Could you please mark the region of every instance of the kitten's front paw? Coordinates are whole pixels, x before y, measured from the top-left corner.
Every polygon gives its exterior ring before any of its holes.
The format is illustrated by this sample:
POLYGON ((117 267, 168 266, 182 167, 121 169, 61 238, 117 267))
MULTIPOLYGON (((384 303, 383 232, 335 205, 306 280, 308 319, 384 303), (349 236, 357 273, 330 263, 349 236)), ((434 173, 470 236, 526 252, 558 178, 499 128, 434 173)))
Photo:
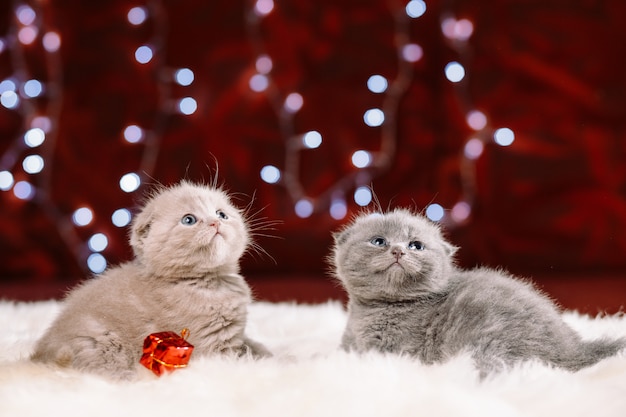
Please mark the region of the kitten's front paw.
POLYGON ((272 357, 272 353, 263 345, 250 339, 246 338, 243 343, 241 347, 241 351, 240 356, 249 355, 256 359, 272 357))

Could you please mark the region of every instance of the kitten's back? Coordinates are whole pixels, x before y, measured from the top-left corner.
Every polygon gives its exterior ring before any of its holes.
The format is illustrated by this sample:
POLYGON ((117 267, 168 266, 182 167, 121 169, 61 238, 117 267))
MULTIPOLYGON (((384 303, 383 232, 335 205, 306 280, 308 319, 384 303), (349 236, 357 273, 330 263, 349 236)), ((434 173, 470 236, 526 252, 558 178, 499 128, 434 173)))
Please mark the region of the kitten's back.
POLYGON ((475 357, 481 369, 498 369, 503 365, 534 358, 572 370, 577 370, 590 365, 606 357, 613 355, 626 346, 624 340, 602 340, 586 342, 562 320, 560 309, 549 298, 538 290, 530 283, 511 276, 503 272, 486 268, 479 268, 473 270, 457 271, 450 283, 448 299, 444 307, 449 315, 456 318, 449 321, 446 331, 451 335, 450 342, 475 349, 475 357))

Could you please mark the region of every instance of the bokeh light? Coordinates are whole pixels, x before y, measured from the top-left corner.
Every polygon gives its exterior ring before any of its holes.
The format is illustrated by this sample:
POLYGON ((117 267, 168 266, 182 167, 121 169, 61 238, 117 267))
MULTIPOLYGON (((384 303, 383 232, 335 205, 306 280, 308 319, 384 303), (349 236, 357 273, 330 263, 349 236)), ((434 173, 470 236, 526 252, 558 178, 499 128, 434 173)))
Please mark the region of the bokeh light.
POLYGON ((510 129, 505 127, 506 128, 500 128, 495 131, 493 136, 496 143, 501 146, 510 146, 514 142, 515 138, 514 132, 510 129))
POLYGON ((370 153, 364 150, 359 150, 355 152, 354 152, 351 158, 351 160, 354 166, 358 168, 364 168, 370 165, 371 163, 372 158, 370 153))
POLYGON ((429 219, 433 221, 438 222, 444 218, 445 212, 442 206, 436 203, 434 203, 429 205, 426 209, 426 215, 429 219))
POLYGON ((273 184, 276 183, 280 180, 281 176, 280 170, 276 167, 272 165, 266 165, 261 169, 260 173, 261 179, 267 183, 273 184))
POLYGON ((73 223, 77 226, 87 226, 92 222, 93 218, 93 214, 92 210, 86 207, 81 207, 73 212, 72 219, 73 223))

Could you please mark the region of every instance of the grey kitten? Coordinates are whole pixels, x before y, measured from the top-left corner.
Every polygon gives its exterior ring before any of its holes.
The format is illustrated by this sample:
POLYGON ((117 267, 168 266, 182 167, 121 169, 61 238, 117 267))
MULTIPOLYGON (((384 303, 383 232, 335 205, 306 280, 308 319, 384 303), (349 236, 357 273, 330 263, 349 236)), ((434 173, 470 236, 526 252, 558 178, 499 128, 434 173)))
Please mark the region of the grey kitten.
POLYGON ((334 236, 335 246, 331 259, 337 277, 348 292, 348 321, 342 340, 342 348, 359 352, 371 350, 412 355, 429 364, 443 361, 460 352, 470 351, 482 377, 521 361, 535 359, 573 371, 590 365, 617 352, 626 346, 626 339, 583 341, 578 334, 564 323, 555 305, 529 284, 500 271, 484 268, 462 270, 456 267, 453 258, 456 248, 444 240, 438 226, 421 216, 402 209, 384 214, 363 214, 334 236))
POLYGON ((239 272, 239 260, 249 245, 251 232, 242 212, 232 204, 227 194, 217 187, 182 182, 174 186, 156 190, 132 223, 130 240, 135 256, 134 260, 112 268, 70 292, 59 315, 36 345, 32 360, 71 367, 120 379, 128 379, 134 376, 141 356, 144 338, 152 333, 164 331, 180 332, 185 328, 189 329, 188 341, 195 346, 193 355, 233 352, 238 355, 248 353, 258 356, 270 355, 263 346, 247 338, 244 333, 248 305, 251 300, 250 290, 239 272))

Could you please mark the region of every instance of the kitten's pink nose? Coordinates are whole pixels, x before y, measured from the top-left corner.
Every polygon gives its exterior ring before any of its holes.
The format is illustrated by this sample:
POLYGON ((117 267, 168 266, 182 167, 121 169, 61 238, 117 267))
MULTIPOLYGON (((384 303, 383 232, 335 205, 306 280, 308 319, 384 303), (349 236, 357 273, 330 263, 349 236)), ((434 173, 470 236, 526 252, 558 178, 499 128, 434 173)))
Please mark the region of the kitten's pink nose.
POLYGON ((399 260, 402 256, 406 255, 405 254, 404 250, 400 247, 398 246, 396 246, 392 248, 392 253, 396 258, 396 260, 399 260))

